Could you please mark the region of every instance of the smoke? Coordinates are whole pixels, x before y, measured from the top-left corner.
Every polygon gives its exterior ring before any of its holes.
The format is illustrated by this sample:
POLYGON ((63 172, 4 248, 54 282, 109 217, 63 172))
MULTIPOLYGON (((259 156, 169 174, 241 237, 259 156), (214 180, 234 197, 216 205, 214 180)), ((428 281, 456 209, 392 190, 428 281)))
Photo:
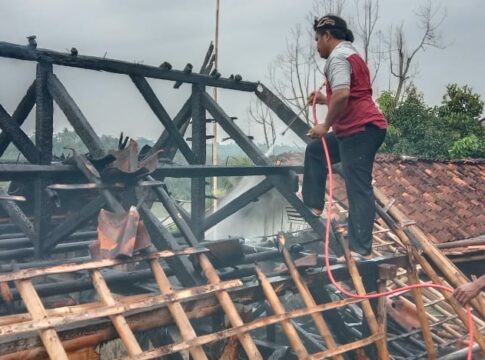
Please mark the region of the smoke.
MULTIPOLYGON (((274 234, 281 230, 287 230, 289 226, 288 217, 286 211, 286 207, 290 205, 274 188, 263 195, 259 197, 257 201, 249 204, 221 222, 213 228, 208 231, 206 237, 210 239, 232 237, 240 237, 256 239, 260 237, 274 234)), ((221 208, 247 190, 256 185, 265 178, 261 176, 257 177, 243 177, 241 180, 220 203, 219 208, 221 208)))

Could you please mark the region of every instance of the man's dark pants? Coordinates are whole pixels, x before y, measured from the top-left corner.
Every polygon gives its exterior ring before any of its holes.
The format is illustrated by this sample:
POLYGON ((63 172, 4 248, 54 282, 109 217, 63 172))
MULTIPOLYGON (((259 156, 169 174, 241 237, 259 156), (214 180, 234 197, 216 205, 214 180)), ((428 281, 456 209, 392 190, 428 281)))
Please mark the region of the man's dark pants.
MULTIPOLYGON (((350 249, 362 255, 371 254, 372 244, 372 230, 376 211, 372 183, 372 170, 376 152, 384 140, 387 131, 371 124, 367 124, 365 130, 349 136, 337 138, 333 133, 327 133, 326 138, 332 164, 341 162, 346 188, 349 206, 348 221, 348 236, 350 249)), ((304 203, 311 208, 323 209, 326 181, 328 172, 321 139, 315 139, 307 145, 305 156, 303 185, 302 190, 304 203)))

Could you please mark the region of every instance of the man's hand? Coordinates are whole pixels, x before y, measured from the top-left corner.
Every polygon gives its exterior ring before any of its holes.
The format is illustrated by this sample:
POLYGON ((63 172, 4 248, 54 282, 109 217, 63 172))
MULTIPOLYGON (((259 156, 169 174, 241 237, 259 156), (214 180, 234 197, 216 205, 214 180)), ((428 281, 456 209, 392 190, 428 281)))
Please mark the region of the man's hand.
POLYGON ((328 132, 330 127, 328 125, 324 124, 319 124, 317 125, 311 129, 309 131, 307 135, 312 138, 321 138, 325 136, 328 132))
POLYGON ((479 294, 481 290, 481 288, 477 282, 473 281, 462 285, 455 289, 454 293, 453 294, 456 299, 460 304, 464 305, 468 303, 468 302, 479 294))
POLYGON ((314 103, 313 102, 314 96, 316 96, 316 104, 325 105, 327 104, 327 99, 325 95, 324 95, 319 91, 313 91, 308 95, 307 100, 307 105, 310 106, 314 103))

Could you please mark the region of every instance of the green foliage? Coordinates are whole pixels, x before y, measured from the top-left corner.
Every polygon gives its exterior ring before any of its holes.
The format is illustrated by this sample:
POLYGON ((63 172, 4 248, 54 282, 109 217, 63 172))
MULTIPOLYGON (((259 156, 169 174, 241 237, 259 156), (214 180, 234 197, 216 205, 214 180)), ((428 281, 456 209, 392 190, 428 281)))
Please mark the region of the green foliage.
POLYGON ((387 116, 391 115, 394 109, 396 108, 397 104, 397 100, 394 94, 390 91, 383 91, 377 100, 377 103, 381 111, 387 116))
POLYGON ((477 118, 483 110, 483 102, 478 94, 473 93, 469 86, 459 87, 455 84, 447 85, 447 91, 440 106, 433 108, 426 105, 422 96, 415 87, 409 88, 402 101, 397 102, 392 93, 383 92, 377 102, 389 121, 388 135, 380 151, 441 160, 468 157, 485 157, 485 128, 481 126, 477 118))
POLYGON ((446 89, 446 92, 443 97, 442 104, 438 109, 438 112, 441 117, 445 117, 451 114, 462 114, 473 118, 477 118, 482 114, 484 103, 481 99, 480 95, 472 92, 472 88, 466 85, 460 88, 457 84, 449 84, 446 89))
POLYGON ((472 134, 472 135, 465 137, 455 141, 453 145, 449 151, 450 156, 453 158, 476 157, 485 157, 485 143, 484 139, 479 139, 476 135, 472 134))

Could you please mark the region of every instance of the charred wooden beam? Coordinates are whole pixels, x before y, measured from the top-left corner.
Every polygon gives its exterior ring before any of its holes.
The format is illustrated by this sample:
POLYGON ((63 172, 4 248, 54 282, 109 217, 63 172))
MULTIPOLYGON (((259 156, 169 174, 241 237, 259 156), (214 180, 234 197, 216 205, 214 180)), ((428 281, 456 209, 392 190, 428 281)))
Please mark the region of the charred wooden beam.
POLYGON ((35 139, 36 145, 41 155, 39 160, 39 164, 50 164, 52 157, 53 125, 53 99, 47 88, 47 81, 49 76, 53 76, 52 69, 52 64, 41 62, 37 64, 36 80, 35 83, 36 87, 35 92, 36 98, 35 102, 36 108, 36 124, 35 139))
POLYGON ((78 212, 71 214, 49 234, 43 244, 43 250, 47 252, 54 247, 64 239, 76 231, 80 227, 98 214, 100 210, 104 205, 105 201, 103 197, 97 197, 81 208, 78 212))
POLYGON ((197 246, 199 242, 192 231, 190 227, 185 220, 180 214, 175 202, 165 190, 164 188, 160 186, 153 189, 153 190, 160 200, 165 208, 180 231, 190 246, 197 246))
MULTIPOLYGON (((98 172, 90 162, 83 156, 74 152, 73 157, 75 162, 79 169, 90 182, 100 185, 101 183, 100 176, 98 172)), ((111 191, 100 186, 98 189, 99 194, 103 197, 105 201, 107 206, 114 212, 120 214, 124 212, 123 206, 119 200, 113 195, 111 191)))
POLYGON ((90 153, 94 158, 101 157, 104 155, 104 150, 101 141, 81 111, 64 86, 57 77, 55 74, 49 74, 47 80, 48 90, 54 99, 66 116, 66 117, 74 129, 88 149, 90 153))
MULTIPOLYGON (((283 175, 288 176, 290 172, 303 173, 303 166, 281 166, 267 165, 245 166, 224 166, 202 165, 191 165, 171 166, 159 166, 151 175, 157 180, 162 180, 167 177, 180 178, 203 177, 223 177, 236 176, 283 175)), ((28 177, 38 177, 48 179, 52 179, 52 181, 61 181, 79 179, 81 174, 77 167, 70 165, 61 165, 57 164, 53 165, 19 164, 17 165, 0 163, 0 181, 22 180, 28 177)))
POLYGON ((0 274, 0 282, 7 281, 21 280, 36 277, 57 274, 61 274, 85 270, 99 269, 123 264, 155 259, 165 259, 177 257, 184 255, 190 255, 199 254, 209 251, 205 248, 192 248, 194 247, 177 250, 167 250, 151 253, 144 255, 137 255, 127 259, 109 259, 93 260, 83 264, 71 264, 69 263, 61 265, 38 269, 27 269, 8 274, 0 274))
MULTIPOLYGON (((0 200, 0 205, 7 213, 10 217, 13 223, 16 224, 19 229, 28 237, 31 242, 35 242, 35 235, 36 237, 34 226, 30 220, 15 202, 10 200, 0 200)), ((0 189, 0 194, 8 195, 1 187, 0 189)))
POLYGON ((0 57, 14 58, 23 60, 36 61, 48 61, 53 64, 115 73, 141 76, 151 78, 155 78, 173 81, 177 81, 208 86, 224 88, 250 92, 255 91, 258 83, 243 81, 238 82, 228 79, 217 79, 207 75, 192 73, 185 73, 179 70, 169 70, 165 68, 140 64, 136 64, 128 62, 97 57, 79 55, 75 56, 50 50, 42 49, 33 49, 20 45, 4 42, 0 42, 0 57))
POLYGON ((0 129, 2 130, 2 134, 6 134, 10 138, 13 143, 29 162, 33 163, 37 163, 41 157, 41 155, 39 151, 32 142, 29 138, 20 128, 17 122, 14 122, 6 110, 0 104, 0 129))
POLYGON ((260 83, 255 91, 256 96, 265 104, 294 132, 306 143, 309 143, 310 139, 306 134, 307 134, 310 128, 307 123, 300 119, 298 115, 290 108, 278 97, 270 91, 267 87, 260 83))
MULTIPOLYGON (((54 296, 78 291, 93 290, 93 285, 91 280, 85 277, 74 280, 68 280, 51 283, 35 284, 35 288, 40 296, 45 297, 54 296)), ((125 286, 128 284, 133 284, 139 281, 146 281, 153 278, 151 270, 147 269, 137 270, 127 272, 107 273, 105 277, 109 285, 113 287, 120 286, 125 286)), ((12 294, 15 300, 19 299, 18 292, 14 289, 12 289, 12 294)), ((166 269, 167 274, 173 275, 173 273, 170 269, 166 269)), ((82 258, 79 258, 78 263, 86 261, 82 258)), ((87 257, 88 261, 91 259, 87 257)), ((2 301, 0 298, 0 304, 2 301)))
MULTIPOLYGON (((36 88, 35 79, 28 89, 27 92, 11 116, 11 120, 20 127, 24 122, 35 104, 36 98, 35 94, 36 88)), ((3 131, 0 135, 0 157, 1 157, 11 142, 11 136, 3 131)))
MULTIPOLYGON (((203 94, 207 95, 204 88, 193 84, 192 91, 192 136, 193 140, 192 145, 192 149, 196 156, 195 163, 202 165, 206 163, 206 113, 202 103, 202 98, 203 94)), ((191 223, 194 235, 200 241, 204 241, 204 230, 205 200, 206 190, 205 181, 205 177, 197 177, 191 179, 191 223)))
MULTIPOLYGON (((191 114, 192 107, 191 106, 191 98, 189 97, 175 117, 173 119, 173 123, 180 133, 182 138, 188 125, 191 114)), ((146 154, 145 159, 156 152, 156 151, 172 147, 176 148, 174 139, 172 139, 168 130, 164 129, 163 133, 155 143, 150 151, 146 154)), ((175 152, 168 154, 163 154, 171 159, 175 156, 175 152)))
POLYGON ((211 40, 211 42, 207 51, 204 59, 199 72, 202 74, 209 74, 213 63, 212 57, 213 58, 215 54, 214 51, 214 44, 211 40))
POLYGON ((147 103, 168 132, 169 136, 174 140, 180 150, 189 163, 195 163, 196 156, 194 154, 183 138, 178 129, 163 106, 145 78, 137 76, 131 76, 131 79, 147 103))
MULTIPOLYGON (((29 248, 24 248, 8 250, 2 250, 0 253, 0 260, 6 260, 26 258, 30 258, 35 256, 35 251, 33 247, 27 247, 29 248)), ((86 250, 88 249, 89 244, 91 244, 91 241, 81 241, 79 242, 72 242, 64 244, 59 244, 51 250, 51 253, 57 254, 58 253, 64 253, 69 251, 86 250)))
MULTIPOLYGON (((6 238, 0 239, 0 249, 4 250, 5 249, 15 249, 19 248, 32 246, 30 239, 22 234, 17 237, 6 238)), ((77 240, 94 239, 97 237, 97 231, 83 231, 67 236, 62 240, 70 242, 77 240)), ((0 268, 4 267, 0 264, 0 268)), ((34 265, 31 267, 35 267, 34 265)))
MULTIPOLYGON (((36 80, 36 125, 35 138, 36 146, 40 153, 40 158, 38 163, 42 165, 50 164, 52 160, 53 134, 53 99, 47 88, 47 78, 53 74, 52 64, 44 62, 37 63, 36 80)), ((50 223, 52 210, 52 203, 44 188, 49 184, 43 179, 35 179, 34 192, 34 223, 36 234, 34 245, 35 254, 38 259, 41 256, 42 246, 50 227, 50 223)))
POLYGON ((204 229, 207 230, 214 226, 228 217, 241 209, 245 206, 254 201, 260 196, 263 195, 274 187, 271 181, 266 179, 260 183, 256 185, 237 197, 217 211, 207 216, 204 222, 204 229))
MULTIPOLYGON (((149 233, 152 241, 156 248, 160 250, 168 249, 179 250, 181 247, 173 236, 160 222, 150 210, 146 204, 143 204, 139 209, 141 218, 144 222, 149 233)), ((194 270, 193 266, 187 258, 176 257, 175 258, 167 259, 167 262, 177 275, 177 277, 184 286, 194 286, 197 282, 194 274, 194 270)))

